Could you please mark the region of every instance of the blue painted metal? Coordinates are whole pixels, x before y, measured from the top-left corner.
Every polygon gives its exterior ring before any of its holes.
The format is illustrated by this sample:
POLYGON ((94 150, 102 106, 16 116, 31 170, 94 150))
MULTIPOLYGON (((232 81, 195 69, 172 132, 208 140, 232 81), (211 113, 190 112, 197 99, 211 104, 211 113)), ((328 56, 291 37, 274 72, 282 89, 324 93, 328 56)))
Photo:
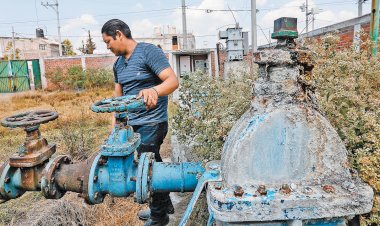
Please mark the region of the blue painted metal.
POLYGON ((206 164, 206 170, 199 179, 197 185, 195 189, 192 197, 182 218, 179 224, 179 226, 185 226, 187 222, 200 195, 203 190, 203 189, 208 182, 217 181, 221 181, 222 179, 220 173, 220 169, 219 164, 218 164, 214 162, 210 162, 207 166, 206 164))
POLYGON ((0 177, 0 193, 1 198, 6 200, 10 199, 14 199, 19 197, 26 192, 21 187, 21 175, 20 168, 16 168, 12 167, 7 163, 0 177))
POLYGON ((212 211, 212 209, 211 211, 209 207, 208 209, 209 213, 208 223, 207 221, 207 226, 213 226, 214 222, 215 222, 214 215, 212 211))
POLYGON ((345 226, 346 224, 346 222, 344 218, 331 218, 333 219, 328 219, 312 220, 304 221, 304 225, 307 226, 345 226))
POLYGON ((134 157, 133 155, 125 156, 104 156, 100 153, 95 158, 90 170, 88 186, 88 202, 92 204, 97 204, 102 202, 106 194, 116 197, 126 197, 135 191, 136 187, 136 182, 130 179, 133 177, 135 177, 137 168, 133 161, 134 157))
POLYGON ((132 127, 128 125, 125 126, 121 123, 115 126, 113 130, 109 136, 101 146, 100 149, 103 156, 127 156, 133 154, 134 152, 140 144, 141 140, 140 138, 140 134, 134 133, 132 127))
POLYGON ((137 95, 126 95, 128 96, 123 96, 106 99, 95 103, 91 106, 91 110, 98 113, 104 113, 109 112, 107 113, 116 112, 126 112, 126 111, 130 112, 137 111, 141 110, 145 108, 145 105, 143 99, 136 99, 137 95))
POLYGON ((193 191, 197 185, 198 181, 197 176, 203 174, 205 170, 202 166, 200 162, 190 163, 192 162, 177 163, 173 163, 155 162, 153 165, 153 172, 158 172, 152 174, 151 185, 151 191, 156 192, 186 192, 193 191))
POLYGON ((136 198, 138 203, 146 203, 150 197, 149 186, 150 181, 149 180, 150 174, 149 176, 150 165, 151 167, 153 160, 154 162, 154 153, 146 152, 148 153, 142 153, 140 157, 139 163, 137 171, 136 184, 136 198))

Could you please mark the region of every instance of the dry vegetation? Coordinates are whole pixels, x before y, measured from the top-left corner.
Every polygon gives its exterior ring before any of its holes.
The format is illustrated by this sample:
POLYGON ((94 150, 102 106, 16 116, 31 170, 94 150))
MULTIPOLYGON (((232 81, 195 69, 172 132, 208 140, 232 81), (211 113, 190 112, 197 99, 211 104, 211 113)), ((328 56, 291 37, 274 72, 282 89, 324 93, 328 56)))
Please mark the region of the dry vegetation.
MULTIPOLYGON (((58 154, 69 154, 77 160, 83 159, 98 151, 99 145, 106 137, 110 129, 110 114, 95 114, 89 108, 90 104, 101 99, 112 96, 112 87, 95 89, 79 92, 70 91, 54 92, 33 92, 21 94, 6 98, 1 96, 0 103, 0 118, 31 109, 48 109, 57 111, 60 119, 41 126, 41 134, 51 143, 56 143, 58 154)), ((113 199, 107 198, 103 204, 93 206, 89 206, 83 203, 82 199, 77 198, 76 194, 68 194, 61 200, 46 200, 37 192, 28 192, 18 199, 10 201, 0 205, 0 225, 25 225, 26 221, 30 225, 137 225, 141 224, 136 215, 137 211, 142 207, 134 203, 133 198, 122 199, 118 198, 113 199)), ((25 132, 21 129, 11 129, 0 127, 0 155, 2 160, 7 159, 25 139, 25 132)))

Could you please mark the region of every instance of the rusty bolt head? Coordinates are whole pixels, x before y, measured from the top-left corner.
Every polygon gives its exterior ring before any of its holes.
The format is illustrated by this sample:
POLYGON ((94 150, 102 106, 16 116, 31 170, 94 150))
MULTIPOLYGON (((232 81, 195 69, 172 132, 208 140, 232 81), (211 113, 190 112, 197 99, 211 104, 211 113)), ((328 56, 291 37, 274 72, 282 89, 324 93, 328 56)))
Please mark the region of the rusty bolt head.
POLYGON ((130 181, 136 181, 136 177, 134 176, 132 177, 130 177, 130 181))
POLYGON ((239 197, 243 196, 244 192, 243 188, 241 186, 237 185, 235 188, 234 193, 235 196, 239 196, 239 197))
POLYGON ((93 181, 93 182, 97 182, 98 178, 98 176, 94 176, 93 181))
POLYGON ((284 194, 290 194, 291 192, 291 187, 287 184, 283 184, 281 187, 280 191, 284 194))
POLYGON ((10 177, 8 176, 6 176, 4 180, 5 183, 9 183, 10 181, 10 177))
POLYGON ((325 185, 324 184, 323 189, 326 193, 335 193, 335 188, 331 185, 325 185))
POLYGON ((234 195, 239 197, 243 196, 244 192, 245 191, 241 188, 243 187, 237 186, 235 190, 234 191, 234 195))
POLYGON ((257 192, 261 195, 267 195, 267 193, 266 186, 264 185, 259 185, 258 190, 257 188, 257 192))
POLYGON ((214 188, 217 190, 221 190, 222 186, 222 183, 218 182, 214 185, 214 188))

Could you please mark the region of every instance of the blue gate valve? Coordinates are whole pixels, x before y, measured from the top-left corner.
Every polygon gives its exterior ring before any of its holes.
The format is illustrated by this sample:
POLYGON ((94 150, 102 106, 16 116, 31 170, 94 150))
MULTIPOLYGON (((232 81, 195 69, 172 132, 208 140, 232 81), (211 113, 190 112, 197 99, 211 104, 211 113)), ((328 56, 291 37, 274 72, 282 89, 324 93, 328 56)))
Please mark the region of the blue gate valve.
POLYGON ((86 199, 89 203, 94 204, 101 203, 106 194, 117 197, 126 197, 135 192, 136 200, 139 204, 148 202, 151 196, 151 192, 184 192, 193 191, 197 185, 199 176, 206 170, 198 163, 171 163, 155 162, 153 152, 142 153, 138 160, 137 148, 139 147, 141 140, 139 134, 133 132, 132 126, 128 125, 128 112, 132 112, 140 110, 145 107, 142 99, 136 99, 136 96, 121 96, 123 97, 110 98, 93 104, 91 108, 94 112, 100 113, 111 112, 115 112, 116 123, 114 129, 101 146, 100 152, 93 161, 89 174, 87 194, 86 199))

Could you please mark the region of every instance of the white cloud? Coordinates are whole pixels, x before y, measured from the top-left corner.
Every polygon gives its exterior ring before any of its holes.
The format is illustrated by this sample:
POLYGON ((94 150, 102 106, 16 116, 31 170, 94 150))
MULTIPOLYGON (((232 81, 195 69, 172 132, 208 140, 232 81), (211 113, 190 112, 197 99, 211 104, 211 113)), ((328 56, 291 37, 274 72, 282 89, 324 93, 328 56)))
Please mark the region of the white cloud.
POLYGON ((161 26, 159 25, 155 25, 151 20, 147 19, 142 19, 144 20, 133 21, 130 26, 131 28, 132 36, 136 38, 141 37, 148 37, 152 36, 153 32, 155 26, 161 26))
POLYGON ((77 29, 86 28, 87 30, 87 26, 99 25, 98 24, 98 23, 94 17, 92 15, 88 14, 84 14, 80 17, 75 19, 70 19, 62 28, 62 32, 67 32, 72 33, 73 30, 77 29))

